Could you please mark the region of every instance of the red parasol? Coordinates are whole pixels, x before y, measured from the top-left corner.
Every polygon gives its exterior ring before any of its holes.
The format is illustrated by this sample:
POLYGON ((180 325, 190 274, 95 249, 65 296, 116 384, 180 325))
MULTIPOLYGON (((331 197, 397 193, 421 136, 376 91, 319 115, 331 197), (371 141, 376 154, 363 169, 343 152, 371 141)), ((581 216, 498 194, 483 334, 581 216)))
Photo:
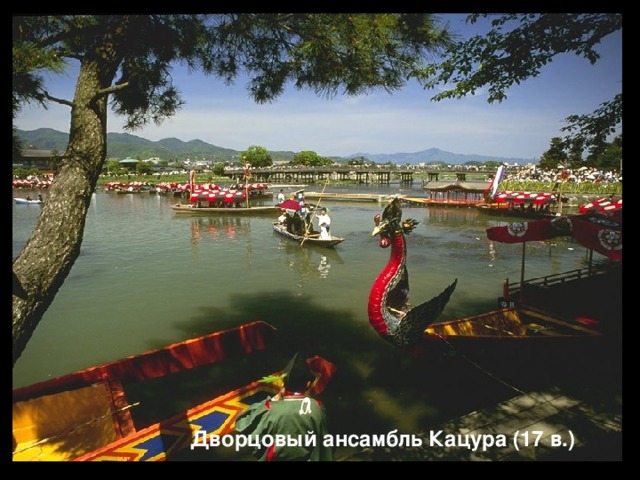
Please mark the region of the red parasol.
POLYGON ((280 208, 290 210, 297 211, 300 209, 300 205, 298 201, 299 200, 290 199, 276 205, 280 208))

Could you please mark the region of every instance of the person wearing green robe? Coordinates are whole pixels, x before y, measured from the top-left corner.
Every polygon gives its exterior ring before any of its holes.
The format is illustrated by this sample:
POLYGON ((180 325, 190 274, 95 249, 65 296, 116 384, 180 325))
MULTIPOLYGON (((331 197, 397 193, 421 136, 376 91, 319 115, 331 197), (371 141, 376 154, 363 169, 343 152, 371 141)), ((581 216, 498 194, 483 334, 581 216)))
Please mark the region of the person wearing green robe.
POLYGON ((253 455, 261 461, 333 461, 333 447, 325 447, 323 443, 324 436, 328 434, 325 409, 320 401, 310 396, 308 390, 312 383, 313 377, 305 361, 296 354, 289 363, 286 369, 282 388, 274 397, 255 403, 236 417, 235 424, 236 433, 252 438, 256 445, 253 455), (315 435, 315 442, 308 446, 305 440, 310 435, 315 435), (277 435, 285 439, 284 445, 277 445, 275 440, 277 435), (287 442, 287 439, 295 440, 287 442))

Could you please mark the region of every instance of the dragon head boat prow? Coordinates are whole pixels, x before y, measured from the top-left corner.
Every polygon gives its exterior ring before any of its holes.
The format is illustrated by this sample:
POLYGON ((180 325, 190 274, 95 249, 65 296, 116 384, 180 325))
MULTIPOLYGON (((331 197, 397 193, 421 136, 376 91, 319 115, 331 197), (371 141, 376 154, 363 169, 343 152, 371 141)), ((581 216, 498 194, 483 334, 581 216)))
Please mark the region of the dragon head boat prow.
POLYGON ((369 295, 368 311, 370 323, 382 337, 398 347, 405 347, 411 345, 422 337, 426 327, 438 317, 446 305, 457 284, 457 279, 437 296, 426 302, 411 308, 408 303, 409 297, 409 281, 406 263, 406 248, 405 235, 409 234, 419 222, 413 219, 402 220, 401 198, 396 197, 384 209, 381 215, 377 213, 373 220, 375 225, 371 236, 380 235, 379 245, 383 248, 391 247, 391 251, 389 261, 374 282, 369 295))

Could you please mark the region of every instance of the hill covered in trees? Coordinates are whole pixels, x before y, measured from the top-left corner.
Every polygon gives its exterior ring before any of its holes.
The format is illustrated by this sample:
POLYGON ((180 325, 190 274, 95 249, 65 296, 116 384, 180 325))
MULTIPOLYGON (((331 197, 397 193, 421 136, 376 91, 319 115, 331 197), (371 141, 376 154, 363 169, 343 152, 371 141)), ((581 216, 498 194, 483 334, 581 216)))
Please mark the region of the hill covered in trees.
MULTIPOLYGON (((114 159, 134 158, 142 160, 153 158, 170 161, 199 160, 210 160, 216 163, 238 160, 240 151, 213 145, 200 140, 193 140, 186 142, 176 138, 168 138, 157 141, 151 141, 135 135, 111 132, 107 134, 107 158, 114 159)), ((467 155, 447 152, 434 147, 420 152, 387 154, 357 153, 343 157, 332 157, 335 161, 344 162, 356 158, 363 158, 376 163, 391 163, 399 165, 441 162, 448 164, 470 164, 491 161, 524 164, 532 161, 530 159, 495 157, 479 155, 467 155)), ((56 150, 62 152, 66 149, 69 134, 52 129, 43 128, 30 131, 16 130, 24 149, 56 150)), ((284 151, 269 151, 274 162, 288 162, 292 160, 296 152, 284 151)))

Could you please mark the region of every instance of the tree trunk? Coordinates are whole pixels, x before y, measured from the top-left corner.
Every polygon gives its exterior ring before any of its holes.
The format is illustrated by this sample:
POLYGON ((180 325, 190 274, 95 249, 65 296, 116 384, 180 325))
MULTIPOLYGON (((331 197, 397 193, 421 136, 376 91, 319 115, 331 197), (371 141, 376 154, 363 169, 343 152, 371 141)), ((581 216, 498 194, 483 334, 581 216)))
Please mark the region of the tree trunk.
POLYGON ((107 96, 98 97, 97 93, 103 88, 108 87, 113 79, 117 62, 105 61, 104 54, 100 62, 85 58, 81 65, 72 108, 69 143, 53 182, 32 235, 23 250, 13 262, 14 284, 12 310, 13 359, 14 365, 24 350, 40 320, 54 299, 80 253, 86 218, 94 190, 106 156, 107 96))

